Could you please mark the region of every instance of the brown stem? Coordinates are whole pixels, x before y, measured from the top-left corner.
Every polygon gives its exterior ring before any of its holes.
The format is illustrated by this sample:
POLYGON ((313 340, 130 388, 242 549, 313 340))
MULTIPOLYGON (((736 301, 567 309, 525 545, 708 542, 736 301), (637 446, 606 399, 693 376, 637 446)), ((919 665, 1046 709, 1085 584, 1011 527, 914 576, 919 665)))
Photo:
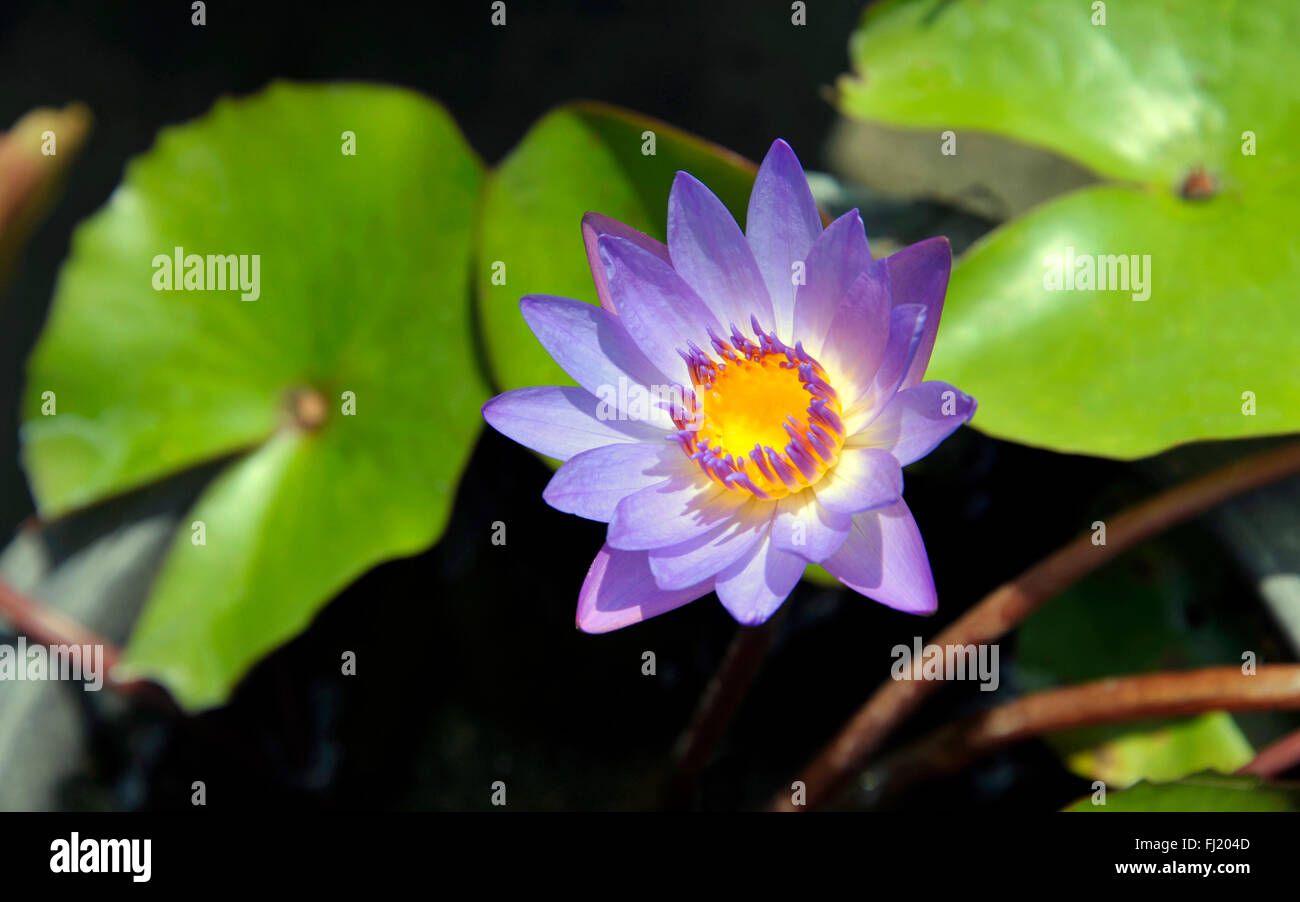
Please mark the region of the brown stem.
POLYGON ((1258 775, 1265 778, 1276 778, 1296 767, 1300 767, 1300 729, 1280 739, 1261 750, 1251 762, 1241 768, 1238 772, 1258 775))
POLYGON ((137 697, 171 706, 169 698, 153 684, 143 681, 116 681, 110 675, 121 657, 120 650, 112 643, 68 617, 21 593, 0 579, 0 613, 11 625, 17 634, 24 635, 43 645, 89 645, 103 647, 104 685, 129 696, 137 697))
MULTIPOLYGON (((939 646, 991 643, 1009 632, 1043 604, 1098 567, 1147 538, 1203 512, 1228 499, 1300 472, 1300 442, 1238 461, 1171 488, 1118 514, 1107 522, 1107 545, 1093 545, 1091 532, 1081 535, 1009 582, 994 590, 932 641, 939 646)), ((885 681, 803 772, 805 806, 794 805, 790 792, 780 791, 772 800, 772 810, 791 811, 810 809, 831 799, 901 721, 942 685, 942 681, 918 679, 885 681)), ((912 662, 919 672, 922 661, 912 662)))
POLYGON ((1041 734, 1102 724, 1193 715, 1215 710, 1242 711, 1300 709, 1300 665, 1262 665, 1253 676, 1243 674, 1240 665, 1177 673, 1162 673, 1107 679, 1071 687, 1040 692, 947 725, 915 743, 887 756, 879 765, 868 769, 868 781, 891 794, 914 783, 959 771, 969 763, 1001 748, 1041 734))
POLYGON ((784 607, 775 617, 760 626, 740 628, 701 697, 692 723, 678 739, 674 749, 675 769, 666 794, 666 804, 670 807, 680 807, 688 801, 699 773, 707 764, 757 675, 770 648, 784 614, 784 607))

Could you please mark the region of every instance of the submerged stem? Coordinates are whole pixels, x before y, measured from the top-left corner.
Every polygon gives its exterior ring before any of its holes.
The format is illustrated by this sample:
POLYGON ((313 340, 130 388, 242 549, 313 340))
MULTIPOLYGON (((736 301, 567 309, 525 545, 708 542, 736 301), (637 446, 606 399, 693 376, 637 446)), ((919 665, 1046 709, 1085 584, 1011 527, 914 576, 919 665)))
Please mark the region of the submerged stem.
POLYGON ((667 793, 667 802, 670 807, 681 807, 688 802, 698 774, 708 763, 717 744, 725 733, 758 673, 775 637, 780 620, 784 618, 784 607, 776 616, 761 625, 740 628, 701 697, 692 723, 678 739, 674 749, 675 768, 667 793))
POLYGON ((1276 778, 1296 767, 1300 767, 1300 729, 1274 742, 1258 752, 1253 760, 1241 768, 1238 772, 1257 775, 1266 778, 1276 778))
MULTIPOLYGON (((1094 545, 1088 533, 1081 535, 1006 584, 994 590, 933 640, 937 646, 990 644, 1012 630, 1046 602, 1088 574, 1140 542, 1236 496, 1300 472, 1300 442, 1240 460, 1173 487, 1127 509, 1107 521, 1107 545, 1094 545)), ((793 811, 812 808, 831 800, 898 724, 944 684, 940 679, 886 680, 799 776, 804 785, 804 806, 795 805, 790 792, 780 791, 771 803, 772 810, 793 811)))
POLYGON ((1290 709, 1300 709, 1300 665, 1263 665, 1254 674, 1244 674, 1240 665, 1176 673, 1161 673, 1113 678, 1036 693, 945 726, 917 742, 891 754, 868 770, 871 784, 892 793, 919 781, 949 774, 998 749, 1049 732, 1130 721, 1187 716, 1218 710, 1233 712, 1290 709))
POLYGON ((103 650, 104 685, 125 695, 157 701, 171 708, 169 698, 154 685, 143 681, 124 682, 113 679, 111 675, 122 654, 117 646, 77 622, 18 591, 0 579, 0 615, 7 619, 17 634, 25 636, 43 645, 83 645, 100 646, 103 650))

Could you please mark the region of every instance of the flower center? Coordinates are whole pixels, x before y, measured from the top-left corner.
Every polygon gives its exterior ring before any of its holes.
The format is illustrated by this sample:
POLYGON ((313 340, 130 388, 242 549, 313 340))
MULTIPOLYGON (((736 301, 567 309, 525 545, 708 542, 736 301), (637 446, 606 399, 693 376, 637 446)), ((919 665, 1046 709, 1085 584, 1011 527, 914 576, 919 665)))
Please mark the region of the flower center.
POLYGON ((678 428, 677 440, 708 476, 729 489, 768 499, 779 498, 814 484, 836 461, 845 439, 839 399, 820 364, 798 344, 792 349, 762 330, 755 317, 751 322, 757 341, 746 338, 733 323, 729 339, 710 333, 716 359, 691 342, 687 351, 680 351, 690 370, 693 390, 684 394, 685 407, 671 412, 678 428))

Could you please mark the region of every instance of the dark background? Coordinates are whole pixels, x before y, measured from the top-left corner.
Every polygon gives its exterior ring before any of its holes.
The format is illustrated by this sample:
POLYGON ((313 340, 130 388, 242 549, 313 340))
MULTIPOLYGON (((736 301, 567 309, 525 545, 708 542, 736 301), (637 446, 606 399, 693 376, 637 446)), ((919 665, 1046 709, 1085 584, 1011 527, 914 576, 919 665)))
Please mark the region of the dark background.
MULTIPOLYGON (((671 746, 736 627, 713 597, 616 635, 589 637, 572 628, 577 589, 601 540, 601 526, 551 511, 540 498, 549 473, 531 454, 486 430, 471 462, 445 539, 423 556, 378 567, 333 602, 307 632, 260 664, 226 708, 186 721, 139 706, 89 705, 85 765, 59 789, 65 806, 189 808, 190 781, 202 778, 212 807, 284 806, 487 809, 492 780, 507 781, 511 808, 642 808, 658 804, 671 746), (337 674, 340 648, 358 652, 358 676, 346 680, 337 674), (509 545, 495 548, 487 540, 496 519, 509 523, 509 545), (658 676, 641 676, 641 654, 656 652, 658 676)), ((835 116, 820 90, 847 68, 847 40, 863 4, 810 0, 806 27, 791 27, 789 2, 508 2, 508 27, 493 28, 487 0, 442 4, 209 2, 206 28, 190 26, 190 2, 8 3, 0 14, 0 123, 11 123, 31 107, 86 101, 97 119, 60 202, 33 239, 0 310, 0 494, 0 525, 9 535, 33 510, 16 454, 17 405, 24 359, 36 339, 72 228, 107 200, 128 158, 148 149, 158 128, 200 115, 222 94, 253 92, 273 78, 375 80, 419 89, 446 104, 485 161, 497 162, 547 108, 579 96, 610 101, 669 121, 757 160, 776 136, 789 139, 809 168, 821 168, 821 145, 835 116)), ((998 583, 1149 487, 1141 474, 1119 463, 1064 457, 1001 443, 965 429, 908 474, 908 494, 934 563, 942 610, 930 621, 895 613, 856 595, 802 584, 792 596, 776 650, 691 804, 711 809, 761 805, 833 732, 888 672, 890 646, 933 633, 998 583)), ((1029 744, 909 798, 908 802, 1051 810, 1088 791, 1043 745, 1029 744)), ((988 700, 968 685, 947 690, 904 732, 905 737, 988 700)), ((1004 649, 1004 689, 1015 689, 1010 642, 1004 649)))

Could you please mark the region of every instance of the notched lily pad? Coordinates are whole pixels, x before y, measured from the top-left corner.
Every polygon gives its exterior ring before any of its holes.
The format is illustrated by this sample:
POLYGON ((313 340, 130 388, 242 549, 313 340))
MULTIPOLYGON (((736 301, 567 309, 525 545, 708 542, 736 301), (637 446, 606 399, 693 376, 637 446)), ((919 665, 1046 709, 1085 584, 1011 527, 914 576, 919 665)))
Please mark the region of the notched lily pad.
POLYGON ((356 84, 310 86, 279 83, 248 99, 221 100, 207 116, 161 133, 155 147, 132 163, 106 207, 79 228, 58 282, 49 322, 30 360, 22 429, 23 457, 40 512, 50 518, 235 451, 241 455, 207 488, 179 532, 126 649, 123 675, 157 677, 189 708, 218 704, 257 659, 301 629, 333 593, 384 559, 418 552, 441 535, 461 471, 480 427, 479 408, 486 395, 472 355, 469 279, 472 224, 482 178, 480 164, 444 109, 404 89, 356 84), (179 247, 182 269, 169 286, 160 274, 179 247), (252 276, 257 255, 256 288, 230 287, 231 277, 252 276), (202 290, 189 254, 203 262, 202 290), (235 259, 211 269, 209 255, 235 259), (224 290, 214 277, 229 264, 224 290))

